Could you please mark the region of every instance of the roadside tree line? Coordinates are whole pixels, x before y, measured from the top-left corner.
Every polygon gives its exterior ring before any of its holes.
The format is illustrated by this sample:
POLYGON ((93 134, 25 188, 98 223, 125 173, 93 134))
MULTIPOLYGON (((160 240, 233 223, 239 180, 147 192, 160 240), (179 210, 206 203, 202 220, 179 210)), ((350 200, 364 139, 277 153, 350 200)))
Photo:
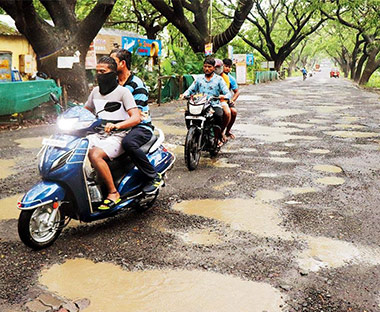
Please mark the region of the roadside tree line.
POLYGON ((14 19, 18 30, 27 38, 36 53, 38 70, 45 72, 54 79, 60 78, 61 84, 66 86, 70 97, 83 100, 87 97, 88 89, 85 73, 85 58, 89 45, 102 27, 113 27, 136 31, 144 34, 151 39, 157 39, 165 30, 169 35, 173 52, 177 44, 187 53, 190 49, 195 53, 202 53, 206 43, 212 42, 214 53, 226 54, 226 45, 232 41, 238 52, 256 50, 262 58, 275 63, 275 69, 280 70, 285 64, 290 72, 300 64, 304 65, 323 52, 339 64, 345 74, 361 84, 365 84, 373 73, 380 67, 379 20, 380 5, 378 0, 334 0, 330 1, 308 0, 164 0, 59 0, 55 1, 43 0, 26 0, 20 1, 0 0, 0 8, 14 19), (72 70, 58 69, 56 65, 58 56, 72 56, 76 51, 80 51, 80 63, 74 65, 72 70), (46 22, 50 19, 54 24, 46 22))

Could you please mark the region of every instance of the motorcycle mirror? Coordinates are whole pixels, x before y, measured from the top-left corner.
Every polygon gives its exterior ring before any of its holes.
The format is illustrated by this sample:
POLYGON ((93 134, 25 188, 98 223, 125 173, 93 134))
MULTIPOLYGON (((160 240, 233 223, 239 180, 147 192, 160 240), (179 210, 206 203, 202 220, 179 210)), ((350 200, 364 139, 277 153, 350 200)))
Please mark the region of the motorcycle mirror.
POLYGON ((59 101, 57 97, 54 93, 50 93, 50 99, 55 103, 59 103, 59 101))

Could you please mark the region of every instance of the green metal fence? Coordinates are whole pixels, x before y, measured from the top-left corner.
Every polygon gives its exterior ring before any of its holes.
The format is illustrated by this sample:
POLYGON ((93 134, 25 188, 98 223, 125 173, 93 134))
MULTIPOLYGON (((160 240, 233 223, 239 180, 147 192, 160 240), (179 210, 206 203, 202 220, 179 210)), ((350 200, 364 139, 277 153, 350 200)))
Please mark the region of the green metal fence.
POLYGON ((256 71, 255 76, 255 84, 257 84, 275 80, 279 79, 279 76, 277 71, 256 71))

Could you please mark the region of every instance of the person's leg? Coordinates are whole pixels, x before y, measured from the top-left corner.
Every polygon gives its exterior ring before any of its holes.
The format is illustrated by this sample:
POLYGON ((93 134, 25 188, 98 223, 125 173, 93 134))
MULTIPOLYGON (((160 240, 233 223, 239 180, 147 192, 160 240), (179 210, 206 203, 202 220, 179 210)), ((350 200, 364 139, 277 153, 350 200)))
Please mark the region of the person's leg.
POLYGON ((233 106, 234 107, 230 107, 231 113, 231 118, 229 123, 226 129, 226 136, 231 138, 233 139, 236 137, 231 133, 231 129, 236 119, 237 113, 237 111, 235 107, 233 106))
POLYGON ((148 130, 141 127, 136 127, 131 130, 122 141, 122 145, 125 152, 129 155, 136 166, 142 172, 145 177, 147 182, 146 186, 144 186, 143 191, 147 193, 154 192, 162 183, 161 175, 157 173, 154 167, 149 161, 146 154, 139 148, 146 143, 151 139, 152 135, 151 131, 148 130))
POLYGON ((106 185, 108 192, 107 198, 115 202, 121 197, 117 190, 114 184, 112 175, 109 167, 105 160, 109 158, 107 155, 102 149, 97 147, 92 147, 89 152, 89 159, 92 165, 96 170, 103 180, 106 185))
POLYGON ((219 126, 214 128, 215 133, 215 137, 219 142, 220 140, 220 145, 223 145, 222 126, 223 128, 223 109, 220 107, 215 106, 214 108, 213 106, 214 114, 214 120, 215 124, 219 126))
POLYGON ((230 122, 231 118, 231 111, 227 103, 224 102, 222 105, 223 113, 223 119, 221 132, 222 134, 222 141, 225 142, 226 142, 227 138, 224 131, 230 122))

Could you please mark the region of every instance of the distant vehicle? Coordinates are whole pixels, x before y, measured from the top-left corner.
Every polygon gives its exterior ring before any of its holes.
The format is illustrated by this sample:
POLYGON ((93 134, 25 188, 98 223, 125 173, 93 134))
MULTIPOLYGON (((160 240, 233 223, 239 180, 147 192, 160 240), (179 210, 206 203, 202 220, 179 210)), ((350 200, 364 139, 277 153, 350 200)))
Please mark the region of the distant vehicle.
POLYGON ((340 74, 339 70, 336 68, 332 68, 330 72, 330 78, 334 77, 335 78, 339 78, 340 74))
POLYGON ((316 64, 315 67, 315 69, 314 69, 316 72, 320 72, 321 70, 320 68, 320 64, 316 64))

